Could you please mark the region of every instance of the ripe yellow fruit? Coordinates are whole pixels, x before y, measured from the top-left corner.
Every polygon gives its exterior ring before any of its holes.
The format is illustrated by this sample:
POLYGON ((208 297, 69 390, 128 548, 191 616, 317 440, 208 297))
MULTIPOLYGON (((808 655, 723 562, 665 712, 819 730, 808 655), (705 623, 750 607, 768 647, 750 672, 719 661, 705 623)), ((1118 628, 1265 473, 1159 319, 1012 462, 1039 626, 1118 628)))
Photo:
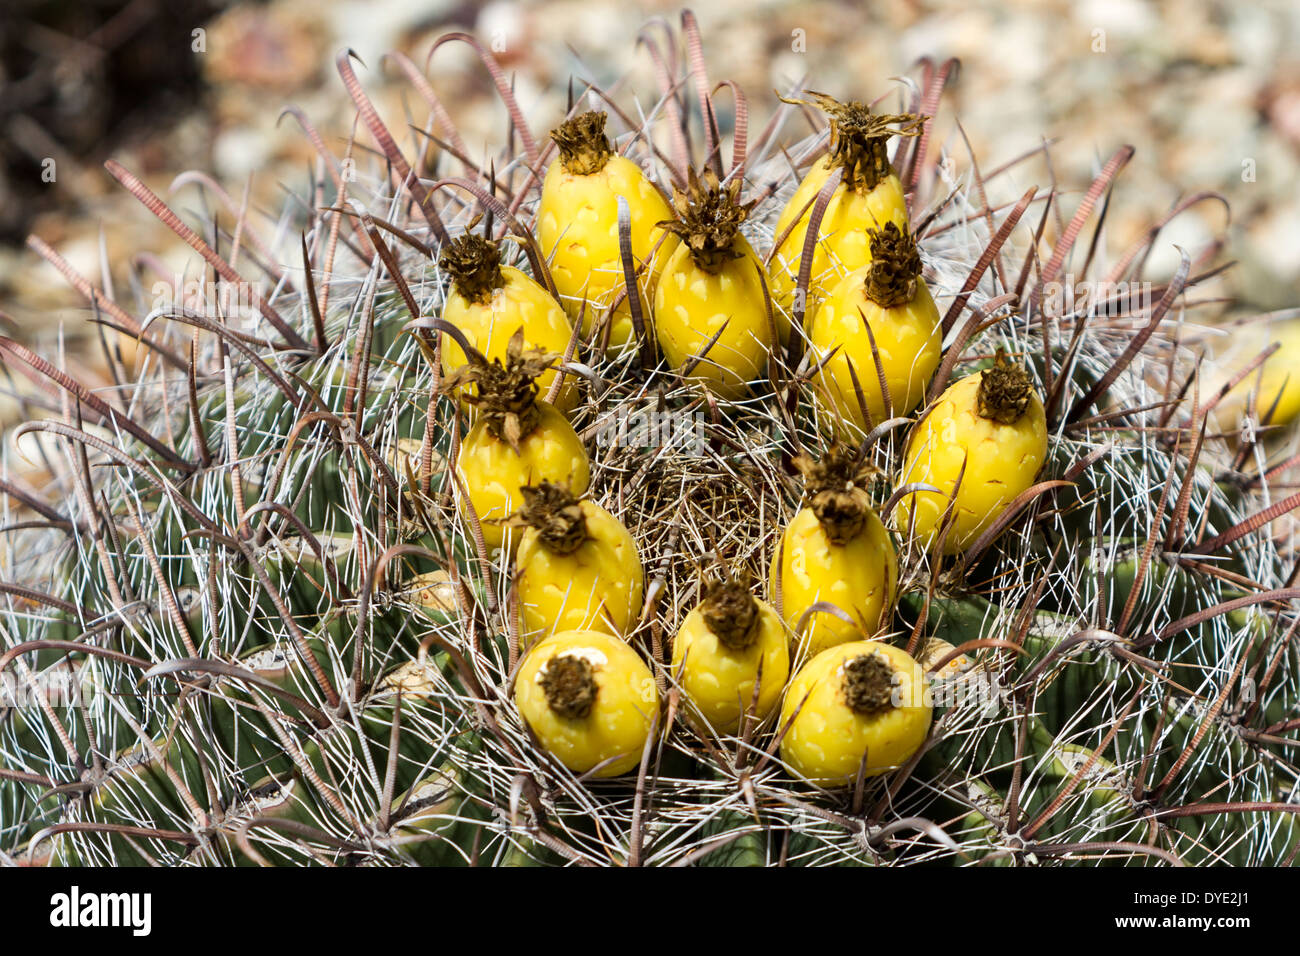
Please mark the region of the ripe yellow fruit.
MULTIPOLYGON (((614 155, 605 131, 606 113, 588 111, 565 122, 550 133, 561 154, 545 173, 537 217, 537 235, 544 255, 549 256, 552 278, 570 317, 575 321, 582 312, 582 334, 589 337, 595 322, 602 319, 626 285, 619 244, 618 197, 628 201, 633 259, 636 268, 648 263, 651 251, 664 233, 657 224, 671 217, 671 210, 665 198, 632 160, 614 155)), ((614 311, 609 339, 610 348, 621 348, 635 337, 629 302, 625 298, 614 311)), ((655 268, 648 265, 641 277, 642 312, 649 323, 649 297, 654 285, 655 268)), ((659 262, 670 251, 666 239, 659 262)))
POLYGON ((688 614, 673 641, 672 673, 685 695, 716 733, 736 734, 743 716, 750 712, 757 721, 767 716, 779 700, 790 670, 788 642, 781 619, 769 605, 755 598, 744 581, 710 581, 703 602, 688 614))
MULTIPOLYGON (((442 254, 439 264, 452 278, 442 318, 458 327, 471 345, 489 360, 505 360, 509 339, 521 329, 525 345, 563 355, 574 332, 565 312, 542 286, 520 270, 502 265, 497 244, 467 232, 453 240, 442 254)), ((467 364, 469 360, 460 344, 448 335, 443 344, 443 370, 446 375, 467 364)), ((568 380, 559 390, 555 403, 562 411, 572 410, 579 396, 574 381, 568 380)), ((547 394, 559 370, 549 368, 537 379, 541 393, 547 394)))
POLYGON ((916 245, 905 226, 901 229, 890 222, 882 230, 869 230, 873 262, 841 279, 817 310, 808 329, 815 360, 826 360, 815 380, 820 394, 837 419, 851 421, 864 433, 890 417, 907 415, 923 400, 929 381, 940 364, 942 349, 941 317, 924 280, 920 278, 921 262, 916 245), (857 389, 861 389, 870 419, 864 416, 857 389), (888 408, 881 384, 882 371, 888 392, 888 408))
POLYGON ((1023 367, 1009 365, 1000 349, 995 367, 960 379, 946 390, 911 435, 906 449, 900 485, 919 481, 937 487, 940 492, 918 491, 903 497, 896 511, 896 528, 905 535, 910 527, 924 547, 931 547, 940 534, 949 503, 954 501, 952 525, 942 545, 943 554, 956 554, 973 544, 1015 498, 1033 485, 1047 454, 1047 429, 1044 407, 1023 367))
POLYGON ((783 533, 771 566, 770 594, 780 593, 785 622, 796 632, 796 658, 807 658, 835 645, 872 636, 891 612, 897 592, 897 555, 888 531, 871 507, 865 487, 871 471, 858 465, 855 452, 835 445, 819 463, 802 456, 794 462, 806 476, 805 504, 783 533), (829 602, 850 617, 852 624, 827 611, 813 611, 798 632, 801 617, 818 602, 829 602))
POLYGON ((620 521, 603 508, 588 500, 579 501, 560 485, 544 482, 535 487, 521 487, 524 504, 515 521, 525 527, 516 560, 516 590, 519 600, 524 647, 548 633, 569 630, 597 630, 625 637, 636 623, 642 607, 644 575, 635 540, 620 521))
POLYGON ((836 646, 818 655, 799 671, 787 689, 781 713, 782 726, 794 719, 780 745, 782 758, 791 771, 807 780, 830 788, 854 783, 861 767, 865 777, 880 775, 906 763, 927 738, 932 715, 923 669, 904 650, 875 641, 859 641, 836 646))
POLYGON ((692 170, 688 192, 677 191, 673 197, 678 219, 660 224, 682 240, 666 263, 656 285, 654 309, 657 339, 670 366, 680 371, 702 354, 689 375, 728 400, 736 400, 746 395, 748 383, 762 376, 769 354, 779 339, 778 312, 769 317, 761 276, 766 275, 760 260, 738 230, 753 204, 739 204, 742 181, 737 177, 724 189, 710 169, 701 183, 692 170))
POLYGON ((782 212, 775 229, 776 240, 786 237, 771 259, 772 294, 783 310, 792 311, 803 248, 815 200, 836 168, 842 170, 842 178, 833 193, 822 220, 811 266, 806 316, 811 316, 824 296, 845 275, 871 262, 868 228, 882 228, 891 221, 901 229, 908 225, 908 213, 902 183, 890 163, 886 147, 889 137, 918 135, 924 118, 909 114, 873 116, 868 105, 859 102, 839 103, 827 95, 813 93, 813 101, 830 116, 831 140, 829 153, 815 163, 782 212))
POLYGON ((467 497, 461 500, 462 513, 468 514, 470 504, 478 517, 488 550, 500 548, 506 540, 504 523, 521 504, 520 487, 546 481, 565 483, 576 494, 586 493, 591 469, 583 443, 561 411, 537 397, 536 380, 555 357, 523 347, 522 332, 516 332, 508 345, 506 362, 496 360, 489 364, 476 357, 449 377, 445 386, 453 389, 470 380, 477 385, 477 395, 465 397, 481 409, 477 420, 463 439, 456 463, 467 497))
POLYGON ((604 763, 594 777, 613 777, 637 767, 658 708, 658 693, 652 673, 633 648, 620 639, 600 632, 575 630, 557 633, 537 644, 524 658, 516 680, 515 700, 520 713, 543 747, 570 770, 583 774, 604 763))
POLYGON ((1207 338, 1207 354, 1214 361, 1206 365, 1210 375, 1201 387, 1202 395, 1214 395, 1272 344, 1280 346, 1263 363, 1230 390, 1214 410, 1215 420, 1211 427, 1226 432, 1238 432, 1247 414, 1252 413, 1257 424, 1288 425, 1300 417, 1300 318, 1284 321, 1254 322, 1232 327, 1228 336, 1207 338))

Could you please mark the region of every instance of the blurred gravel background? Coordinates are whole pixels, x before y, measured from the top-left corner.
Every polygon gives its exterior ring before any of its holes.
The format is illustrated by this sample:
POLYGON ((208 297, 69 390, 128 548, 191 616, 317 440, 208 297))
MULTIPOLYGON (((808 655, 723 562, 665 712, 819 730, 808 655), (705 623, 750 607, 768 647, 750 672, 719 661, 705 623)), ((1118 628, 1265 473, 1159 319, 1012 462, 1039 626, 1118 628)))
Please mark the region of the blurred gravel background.
MULTIPOLYGON (((126 2, 7 0, 0 16, 0 308, 7 335, 49 342, 62 324, 73 363, 95 365, 84 305, 22 242, 29 231, 43 237, 85 274, 99 277, 104 257, 121 294, 135 253, 147 249, 181 270, 190 251, 112 181, 100 164, 112 155, 180 209, 200 200, 191 186, 168 195, 173 177, 185 170, 209 171, 239 201, 247 186, 253 209, 274 217, 290 189, 300 191, 315 156, 292 118, 277 122, 286 103, 300 105, 333 147, 345 142, 354 113, 333 66, 333 54, 350 45, 367 65, 357 73, 390 125, 400 130, 404 114, 422 123, 427 110, 381 55, 397 48, 422 65, 435 37, 451 30, 471 31, 496 48, 535 131, 541 134, 564 112, 568 76, 588 77, 606 87, 631 70, 619 100, 656 98, 649 57, 635 45, 638 31, 651 16, 677 22, 679 3, 511 2, 457 3, 446 0, 279 0, 225 4, 212 0, 134 0, 126 2)), ((1240 261, 1223 289, 1260 311, 1300 303, 1300 3, 1118 0, 971 2, 778 2, 714 0, 696 6, 712 80, 733 79, 750 97, 751 128, 760 128, 776 105, 773 92, 808 76, 808 86, 844 98, 871 99, 885 92, 923 56, 961 58, 962 72, 947 98, 940 126, 959 169, 970 165, 953 123, 959 119, 983 170, 989 170, 1052 137, 1051 170, 1065 189, 1085 187, 1100 163, 1124 142, 1138 147, 1117 188, 1108 230, 1114 248, 1125 246, 1182 196, 1201 190, 1220 191, 1232 205, 1231 223, 1218 203, 1202 203, 1164 234, 1151 271, 1178 260, 1173 243, 1195 248, 1228 229, 1228 254, 1240 261)), ((506 116, 469 47, 450 43, 433 56, 428 75, 471 145, 504 138, 506 116)), ((0 400, 0 425, 18 409, 0 400)), ((1044 179, 1021 179, 1014 194, 1044 179)))

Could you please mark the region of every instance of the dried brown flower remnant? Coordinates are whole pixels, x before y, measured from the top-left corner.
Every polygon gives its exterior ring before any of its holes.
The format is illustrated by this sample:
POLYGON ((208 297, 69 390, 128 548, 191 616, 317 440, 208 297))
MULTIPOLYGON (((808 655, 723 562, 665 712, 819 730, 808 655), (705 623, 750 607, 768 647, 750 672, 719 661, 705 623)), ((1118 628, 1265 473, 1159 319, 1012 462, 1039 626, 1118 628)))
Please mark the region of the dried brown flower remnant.
POLYGON ((605 112, 590 111, 580 114, 565 121, 553 130, 550 135, 560 150, 560 161, 565 171, 575 175, 591 175, 603 169, 612 154, 612 148, 605 131, 607 116, 605 112))

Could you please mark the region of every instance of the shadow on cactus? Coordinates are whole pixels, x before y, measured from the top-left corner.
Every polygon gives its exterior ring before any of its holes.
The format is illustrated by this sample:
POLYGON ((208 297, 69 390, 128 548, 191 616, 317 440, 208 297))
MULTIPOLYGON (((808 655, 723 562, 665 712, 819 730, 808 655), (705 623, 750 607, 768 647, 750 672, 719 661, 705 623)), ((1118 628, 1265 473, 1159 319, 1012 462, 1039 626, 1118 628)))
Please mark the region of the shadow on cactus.
POLYGON ((1101 229, 1131 148, 1118 149, 1072 208, 1055 187, 1008 194, 1010 180, 1045 168, 1047 145, 990 171, 938 137, 943 93, 956 64, 923 61, 888 113, 791 88, 754 136, 744 94, 717 95, 689 11, 676 34, 640 37, 662 81, 658 100, 633 104, 587 86, 553 139, 532 131, 491 53, 475 47, 514 124, 509 146, 478 166, 424 75, 401 60, 429 115, 419 130, 385 125, 344 53, 336 63, 366 136, 337 157, 298 111, 323 175, 299 185, 292 241, 273 240, 257 215, 185 219, 116 162, 108 171, 198 252, 219 299, 119 300, 34 237, 30 242, 91 304, 115 387, 94 390, 14 341, 0 339, 0 359, 42 387, 15 442, 50 471, 41 490, 6 469, 8 581, 0 582, 0 854, 19 865, 784 865, 1279 864, 1297 849, 1297 582, 1295 385, 1262 374, 1287 355, 1269 341, 1211 385, 1201 368, 1214 327, 1191 325, 1189 291, 1218 276, 1217 243, 1156 280, 1142 272, 1163 222, 1115 256, 1101 229), (113 342, 132 343, 141 357, 128 369, 113 342))

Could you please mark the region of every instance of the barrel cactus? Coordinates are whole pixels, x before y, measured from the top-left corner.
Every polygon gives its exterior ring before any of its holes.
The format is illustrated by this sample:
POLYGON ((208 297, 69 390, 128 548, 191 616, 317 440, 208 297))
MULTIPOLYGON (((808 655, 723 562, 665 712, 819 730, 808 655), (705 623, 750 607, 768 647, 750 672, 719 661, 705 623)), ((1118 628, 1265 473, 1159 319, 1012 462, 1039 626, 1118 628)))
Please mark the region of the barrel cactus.
MULTIPOLYGON (((283 238, 236 257, 258 231, 240 219, 181 217, 120 164, 107 170, 196 250, 215 298, 127 299, 78 274, 39 238, 30 243, 83 293, 106 334, 134 344, 140 357, 111 390, 94 390, 13 340, 0 339, 3 364, 42 383, 40 413, 5 445, 46 449, 51 480, 40 490, 4 473, 6 580, 0 583, 0 855, 22 865, 1055 865, 1278 864, 1296 856, 1299 584, 1297 580, 1295 382, 1270 376, 1284 358, 1267 317, 1249 323, 1263 344, 1228 367, 1205 361, 1222 333, 1190 322, 1187 292, 1219 270, 1213 250, 1148 283, 1142 271, 1160 224, 1131 250, 1108 250, 1101 225, 1128 148, 1114 154, 1076 203, 1049 187, 997 205, 1002 182, 936 141, 933 120, 953 65, 924 62, 889 112, 794 88, 773 108, 804 113, 816 132, 791 142, 776 121, 750 136, 745 97, 735 96, 728 151, 690 12, 670 50, 645 33, 663 85, 655 103, 616 102, 594 87, 574 92, 568 119, 604 113, 610 151, 646 173, 631 202, 613 189, 618 255, 612 278, 607 235, 587 285, 571 281, 587 250, 563 246, 567 285, 551 275, 568 223, 538 217, 544 177, 570 141, 530 130, 490 52, 475 46, 513 118, 512 144, 486 163, 441 145, 419 164, 373 107, 346 53, 336 63, 373 150, 349 149, 346 165, 316 136, 319 176, 300 185, 283 238), (638 605, 598 632, 522 617, 515 555, 524 532, 581 544, 591 514, 626 528, 642 567, 616 591, 638 605), (787 735, 827 693, 777 700, 761 684, 832 672, 855 684, 835 706, 884 734, 894 660, 926 691, 906 744, 876 745, 819 776, 816 734, 787 735), (870 520, 893 564, 868 622, 831 589, 781 594, 806 564, 781 565, 787 525, 806 507, 822 553, 870 520), (693 298, 697 353, 668 359, 656 343, 654 305, 681 296, 666 257, 697 238, 747 295, 740 327, 693 298), (459 328, 469 234, 541 311, 559 304, 568 341, 517 342, 491 360, 517 329, 459 328), (541 406, 570 423, 590 462, 582 477, 461 466, 463 444, 476 426, 515 450, 541 406), (712 658, 691 679, 785 628, 774 666, 743 668, 745 695, 692 691, 673 643, 691 612, 712 658), (701 368, 714 344, 744 332, 763 351, 745 386, 719 392, 701 368), (919 372, 888 318, 919 291, 941 317, 919 372), (703 182, 728 196, 725 244, 703 220, 675 230, 667 210, 703 182), (521 486, 552 482, 561 505, 544 514, 479 515, 472 483, 523 506, 521 486), (854 336, 809 332, 831 291, 834 302, 877 302, 854 336), (910 440, 957 431, 972 444, 915 469, 910 440), (847 222, 875 206, 851 190, 884 181, 899 194, 887 222, 847 222), (505 385, 489 402, 465 401, 467 369, 495 364, 505 385), (860 240, 842 264, 822 225, 829 212, 860 240), (829 402, 817 381, 838 346, 852 352, 829 402), (814 617, 827 635, 838 672, 799 639, 814 617), (907 256, 870 258, 880 246, 907 240, 907 256), (871 134, 860 156, 849 139, 860 125, 871 134), (963 407, 940 400, 960 385, 963 407)), ((564 579, 523 588, 532 609, 565 606, 564 579)), ((435 92, 417 80, 438 143, 455 142, 435 92)), ((476 324, 505 321, 481 288, 476 324)), ((582 574, 631 575, 631 558, 582 574)))

